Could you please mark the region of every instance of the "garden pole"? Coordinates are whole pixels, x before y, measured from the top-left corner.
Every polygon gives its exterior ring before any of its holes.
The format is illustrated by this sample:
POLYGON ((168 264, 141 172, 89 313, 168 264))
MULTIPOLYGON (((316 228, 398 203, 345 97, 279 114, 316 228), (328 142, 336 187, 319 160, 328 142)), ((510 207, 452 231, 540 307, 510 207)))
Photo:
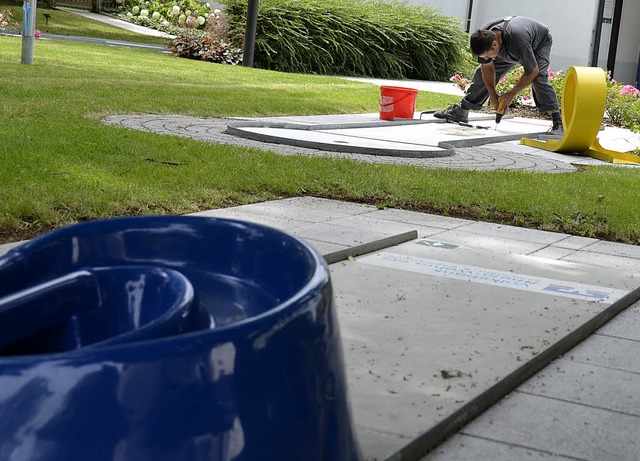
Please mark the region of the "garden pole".
POLYGON ((23 7, 24 16, 23 19, 22 46, 21 64, 32 64, 33 62, 35 26, 36 16, 36 8, 37 0, 24 0, 23 7))
POLYGON ((248 5, 247 18, 245 32, 245 39, 242 65, 248 67, 253 67, 255 42, 257 26, 258 8, 259 0, 249 0, 248 5))

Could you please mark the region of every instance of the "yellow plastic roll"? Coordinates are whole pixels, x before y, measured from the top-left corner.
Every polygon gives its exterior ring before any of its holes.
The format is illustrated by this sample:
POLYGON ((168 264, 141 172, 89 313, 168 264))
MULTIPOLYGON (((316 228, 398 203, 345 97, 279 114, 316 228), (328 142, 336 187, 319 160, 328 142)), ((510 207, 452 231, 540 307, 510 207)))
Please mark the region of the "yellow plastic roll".
POLYGON ((601 126, 605 109, 607 87, 605 73, 601 68, 591 67, 572 66, 567 71, 563 87, 562 104, 562 115, 564 130, 564 136, 559 140, 551 140, 541 141, 523 137, 520 143, 553 152, 570 153, 577 153, 597 158, 604 161, 619 163, 640 163, 640 157, 633 155, 606 149, 599 144, 597 136, 601 126))

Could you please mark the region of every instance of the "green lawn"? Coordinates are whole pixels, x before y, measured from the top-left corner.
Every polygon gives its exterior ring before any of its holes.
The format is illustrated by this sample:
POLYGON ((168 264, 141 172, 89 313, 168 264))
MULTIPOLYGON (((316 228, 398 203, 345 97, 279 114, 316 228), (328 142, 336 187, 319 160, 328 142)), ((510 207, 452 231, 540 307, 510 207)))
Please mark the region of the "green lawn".
MULTIPOLYGON (((371 164, 339 159, 281 156, 270 152, 208 143, 102 125, 99 118, 112 114, 179 114, 211 117, 292 115, 376 112, 379 90, 376 86, 327 77, 288 74, 185 60, 157 52, 62 41, 36 41, 33 66, 20 65, 21 39, 0 36, 0 94, 2 105, 0 124, 2 167, 0 171, 0 242, 6 242, 34 236, 46 230, 83 220, 114 216, 189 212, 306 194, 537 228, 640 244, 640 215, 636 201, 640 194, 637 170, 607 166, 585 168, 581 173, 552 174, 511 171, 473 172, 371 164), (181 165, 149 162, 146 158, 175 162, 181 165)), ((457 97, 421 92, 417 103, 420 110, 446 106, 457 97)))

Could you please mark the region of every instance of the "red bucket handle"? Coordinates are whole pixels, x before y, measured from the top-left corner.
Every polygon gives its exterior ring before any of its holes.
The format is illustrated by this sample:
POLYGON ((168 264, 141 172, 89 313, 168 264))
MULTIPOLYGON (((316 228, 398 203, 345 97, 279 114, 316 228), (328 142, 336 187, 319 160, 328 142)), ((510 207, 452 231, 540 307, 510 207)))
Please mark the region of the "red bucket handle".
MULTIPOLYGON (((405 96, 397 100, 394 99, 392 102, 386 103, 379 102, 379 104, 381 107, 385 107, 391 105, 396 104, 402 101, 412 95, 414 93, 407 93, 405 96)), ((382 100, 382 97, 384 96, 381 96, 380 100, 382 100)))

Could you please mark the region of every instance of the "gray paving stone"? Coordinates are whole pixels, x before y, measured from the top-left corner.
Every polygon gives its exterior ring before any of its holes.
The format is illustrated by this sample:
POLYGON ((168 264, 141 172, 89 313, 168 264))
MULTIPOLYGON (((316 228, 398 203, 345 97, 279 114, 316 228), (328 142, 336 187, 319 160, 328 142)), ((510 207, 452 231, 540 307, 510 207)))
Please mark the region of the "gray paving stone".
POLYGON ((476 222, 464 228, 465 232, 489 236, 522 242, 539 243, 549 245, 556 243, 569 236, 564 234, 512 226, 481 222, 476 222))
POLYGON ((600 240, 597 239, 577 236, 567 236, 567 237, 557 242, 553 243, 554 247, 570 249, 579 250, 587 248, 600 240))
POLYGON ((27 241, 17 241, 19 242, 14 242, 0 245, 0 256, 4 254, 10 250, 26 242, 27 241))
POLYGON ((552 398, 633 415, 640 416, 640 395, 637 391, 640 387, 640 374, 623 371, 572 361, 572 353, 568 353, 565 357, 554 362, 544 370, 518 388, 518 391, 552 398))
POLYGON ((369 229, 378 231, 387 235, 394 235, 403 233, 414 230, 418 231, 418 237, 424 237, 433 235, 442 231, 442 229, 431 227, 420 226, 410 223, 406 223, 402 222, 385 220, 376 218, 374 214, 368 214, 366 215, 351 216, 342 218, 338 218, 332 221, 334 224, 355 229, 369 229))
POLYGON ((515 240, 496 236, 486 233, 477 233, 467 232, 467 226, 460 229, 456 229, 445 231, 437 235, 437 239, 442 242, 455 244, 468 247, 482 248, 487 251, 496 251, 502 253, 513 253, 525 255, 533 253, 547 247, 547 243, 538 243, 515 240))
POLYGON ((572 350, 573 361, 614 369, 635 373, 640 373, 640 342, 632 340, 596 334, 572 350))
POLYGON ((351 227, 338 226, 332 223, 320 223, 308 223, 298 227, 295 230, 295 235, 305 239, 338 244, 348 246, 353 246, 360 245, 387 237, 394 234, 381 231, 366 229, 359 229, 351 227))
POLYGON ((288 218, 264 214, 254 213, 248 208, 239 209, 237 208, 220 209, 201 212, 192 214, 195 216, 199 216, 223 218, 234 219, 261 224, 289 232, 301 226, 308 224, 307 222, 298 220, 288 217, 288 218))
POLYGON ((393 221, 403 222, 428 227, 434 227, 442 229, 452 229, 470 225, 476 221, 423 213, 392 208, 385 208, 385 209, 374 211, 370 214, 378 218, 393 221))
POLYGON ((637 259, 640 263, 640 246, 612 242, 602 241, 598 241, 589 247, 589 252, 599 253, 609 255, 637 259))
POLYGON ((599 334, 618 337, 638 341, 640 342, 640 302, 635 304, 620 314, 610 322, 598 331, 599 334))
MULTIPOLYGON (((576 167, 564 160, 551 157, 547 158, 530 154, 496 149, 492 145, 485 147, 457 148, 453 156, 441 158, 409 158, 336 152, 255 141, 241 138, 225 133, 228 122, 233 119, 210 118, 168 115, 144 114, 146 115, 114 115, 103 118, 101 123, 168 135, 175 135, 213 143, 233 145, 270 151, 283 155, 305 155, 318 157, 345 158, 370 163, 417 166, 427 168, 443 168, 473 170, 493 170, 497 169, 537 171, 542 172, 577 172, 576 167)), ((317 116, 315 121, 319 124, 324 116, 317 116)), ((280 118, 263 118, 258 120, 276 120, 280 118)), ((248 120, 240 118, 236 120, 248 120)))
POLYGON ((591 245, 588 252, 584 250, 572 253, 563 259, 570 262, 575 262, 587 265, 599 267, 605 267, 624 272, 632 273, 640 275, 640 261, 634 257, 619 255, 614 255, 606 254, 590 251, 591 245))
POLYGON ((539 460, 552 461, 566 461, 568 457, 555 455, 546 451, 542 451, 467 435, 463 434, 458 434, 419 461, 535 461, 539 460))
POLYGON ((366 447, 366 451, 370 454, 364 454, 364 461, 386 461, 385 455, 380 456, 375 454, 393 453, 397 448, 405 445, 411 441, 408 437, 389 432, 372 430, 365 428, 361 428, 358 432, 358 438, 361 446, 366 447))
POLYGON ((309 196, 304 196, 278 200, 277 202, 290 206, 299 207, 303 207, 306 209, 311 209, 328 212, 332 214, 346 216, 375 212, 378 208, 372 205, 362 204, 309 196))
POLYGON ((491 439, 505 443, 549 452, 560 456, 597 461, 607 460, 626 461, 637 461, 640 452, 639 417, 544 397, 515 392, 506 398, 463 429, 464 434, 491 439))
POLYGON ((529 256, 541 258, 546 259, 557 260, 561 260, 569 256, 575 252, 575 250, 553 246, 549 246, 533 252, 529 256))

